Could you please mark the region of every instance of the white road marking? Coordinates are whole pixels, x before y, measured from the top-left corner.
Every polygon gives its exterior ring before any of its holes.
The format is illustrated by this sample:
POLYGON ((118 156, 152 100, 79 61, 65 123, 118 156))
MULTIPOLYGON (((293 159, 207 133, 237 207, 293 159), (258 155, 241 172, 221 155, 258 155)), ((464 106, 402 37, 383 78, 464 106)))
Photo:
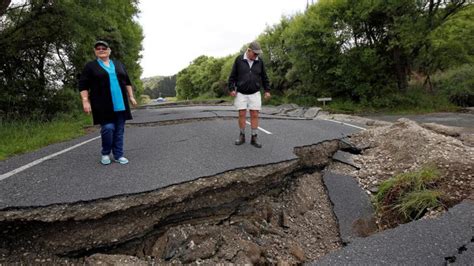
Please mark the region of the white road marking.
POLYGON ((347 123, 339 121, 328 119, 320 119, 323 120, 328 121, 340 124, 349 126, 363 130, 366 130, 366 128, 361 127, 347 123))
MULTIPOLYGON (((98 136, 91 139, 85 141, 63 150, 47 156, 34 161, 18 168, 4 174, 0 175, 0 181, 1 181, 9 177, 25 170, 52 158, 69 151, 88 143, 92 141, 100 138, 102 136, 98 136)), ((137 110, 133 109, 135 110, 131 110, 131 113, 133 113, 137 110)))
MULTIPOLYGON (((18 168, 4 174, 0 175, 0 181, 1 181, 14 175, 32 167, 45 161, 72 150, 83 145, 100 138, 102 136, 98 136, 91 139, 85 141, 63 150, 55 153, 36 160, 18 168)), ((347 123, 342 122, 328 119, 321 119, 323 120, 332 122, 340 124, 346 125, 363 130, 367 130, 366 129, 358 126, 347 123)), ((260 127, 258 127, 259 130, 267 134, 274 134, 260 127)), ((250 121, 246 121, 247 124, 250 125, 250 121)))
POLYGON ((83 142, 55 153, 39 159, 20 167, 4 174, 0 175, 0 181, 5 179, 34 166, 43 162, 59 155, 67 152, 76 148, 92 141, 100 138, 100 136, 98 136, 91 139, 87 140, 83 142))
MULTIPOLYGON (((258 127, 259 130, 267 134, 274 134, 260 127, 258 127)), ((250 125, 252 124, 248 121, 245 122, 249 125, 250 125)))

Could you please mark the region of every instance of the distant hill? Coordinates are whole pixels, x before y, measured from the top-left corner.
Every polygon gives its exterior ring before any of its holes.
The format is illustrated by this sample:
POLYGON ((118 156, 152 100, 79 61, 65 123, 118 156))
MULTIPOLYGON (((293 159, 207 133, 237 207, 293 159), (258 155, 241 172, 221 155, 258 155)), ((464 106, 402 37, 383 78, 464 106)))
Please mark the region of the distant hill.
POLYGON ((165 97, 176 97, 176 91, 175 89, 176 85, 176 75, 171 76, 157 76, 145 78, 142 79, 144 91, 144 94, 148 95, 152 98, 165 97))

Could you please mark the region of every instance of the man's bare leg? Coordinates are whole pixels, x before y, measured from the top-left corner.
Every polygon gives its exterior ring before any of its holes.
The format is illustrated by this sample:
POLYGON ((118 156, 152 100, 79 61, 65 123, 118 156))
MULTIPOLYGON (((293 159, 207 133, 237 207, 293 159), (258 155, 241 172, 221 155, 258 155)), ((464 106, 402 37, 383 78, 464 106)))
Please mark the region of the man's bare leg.
POLYGON ((239 110, 239 128, 242 129, 240 130, 245 129, 246 125, 246 109, 242 109, 244 110, 239 110))
POLYGON ((245 136, 246 118, 246 109, 241 109, 243 110, 239 110, 239 116, 238 120, 240 131, 239 138, 235 141, 235 145, 240 145, 244 143, 245 143, 245 136))
POLYGON ((251 140, 251 144, 256 147, 259 148, 263 147, 262 146, 258 141, 257 139, 258 121, 259 115, 259 111, 257 110, 250 110, 251 126, 251 132, 252 130, 251 136, 252 134, 251 140))

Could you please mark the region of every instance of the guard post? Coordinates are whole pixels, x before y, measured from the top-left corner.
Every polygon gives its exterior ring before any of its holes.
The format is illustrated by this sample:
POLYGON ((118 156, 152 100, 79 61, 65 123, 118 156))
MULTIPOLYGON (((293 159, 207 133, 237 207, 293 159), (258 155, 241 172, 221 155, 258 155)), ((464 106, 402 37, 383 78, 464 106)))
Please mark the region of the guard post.
POLYGON ((325 103, 328 101, 332 101, 332 98, 330 97, 326 97, 324 98, 317 98, 317 101, 321 102, 322 100, 323 104, 323 107, 325 107, 325 103))

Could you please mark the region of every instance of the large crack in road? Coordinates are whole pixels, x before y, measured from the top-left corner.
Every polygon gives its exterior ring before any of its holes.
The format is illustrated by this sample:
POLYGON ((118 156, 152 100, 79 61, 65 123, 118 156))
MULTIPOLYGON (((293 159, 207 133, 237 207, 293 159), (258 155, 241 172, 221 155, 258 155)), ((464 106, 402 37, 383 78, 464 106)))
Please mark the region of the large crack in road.
POLYGON ((40 262, 77 263, 121 262, 138 263, 163 262, 186 263, 198 262, 209 263, 299 263, 314 260, 341 246, 337 223, 321 177, 321 170, 331 162, 333 154, 341 147, 339 140, 333 140, 294 149, 298 159, 267 165, 238 169, 145 193, 121 196, 93 201, 33 208, 9 209, 0 211, 0 263, 36 263, 40 262))

